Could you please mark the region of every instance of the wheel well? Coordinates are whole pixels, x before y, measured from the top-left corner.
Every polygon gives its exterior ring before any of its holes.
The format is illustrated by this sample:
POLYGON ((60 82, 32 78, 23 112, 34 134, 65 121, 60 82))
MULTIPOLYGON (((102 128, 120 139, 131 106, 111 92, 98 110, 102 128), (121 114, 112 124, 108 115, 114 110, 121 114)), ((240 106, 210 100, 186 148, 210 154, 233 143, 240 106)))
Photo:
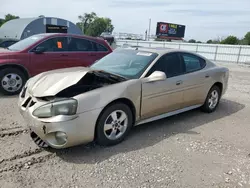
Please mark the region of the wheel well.
POLYGON ((99 119, 104 111, 110 106, 116 103, 122 103, 127 105, 131 110, 133 118, 133 124, 135 123, 136 117, 136 110, 134 105, 132 101, 126 98, 121 98, 117 99, 111 102, 107 105, 105 107, 101 112, 98 117, 97 122, 96 120, 95 131, 94 140, 96 137, 96 129, 97 125, 96 127, 98 120, 99 122, 99 119))
POLYGON ((2 70, 8 68, 15 68, 23 72, 27 79, 29 78, 29 74, 27 70, 23 67, 19 65, 13 64, 6 64, 8 65, 4 65, 0 66, 0 70, 2 70))
POLYGON ((221 82, 217 82, 212 86, 216 86, 215 85, 219 87, 221 93, 223 90, 223 84, 221 82))

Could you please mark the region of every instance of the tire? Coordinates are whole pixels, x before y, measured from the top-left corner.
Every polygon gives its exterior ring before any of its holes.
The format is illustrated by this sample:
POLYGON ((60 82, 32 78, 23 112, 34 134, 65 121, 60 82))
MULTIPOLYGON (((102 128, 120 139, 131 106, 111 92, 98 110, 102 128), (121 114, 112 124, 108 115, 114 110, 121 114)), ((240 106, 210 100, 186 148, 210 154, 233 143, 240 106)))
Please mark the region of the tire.
POLYGON ((123 141, 130 131, 133 123, 133 116, 131 111, 129 107, 126 105, 122 103, 116 103, 106 108, 100 116, 97 122, 96 133, 96 140, 99 145, 106 146, 110 146, 115 145, 123 141), (112 115, 116 114, 117 119, 117 123, 116 124, 113 117, 112 119, 111 113, 112 115), (109 124, 109 126, 105 125, 109 124), (113 126, 112 124, 113 121, 113 126))
POLYGON ((219 104, 221 96, 221 91, 219 87, 215 85, 214 85, 209 91, 205 102, 201 108, 202 111, 207 113, 211 113, 215 111, 217 108, 219 104), (215 102, 216 98, 215 100, 215 93, 217 93, 217 102, 215 102), (211 98, 213 94, 214 98, 213 96, 214 99, 211 98), (211 106, 211 99, 213 104, 211 106))
POLYGON ((14 68, 6 68, 2 70, 0 70, 0 93, 4 94, 5 95, 15 95, 20 93, 27 80, 27 78, 23 72, 18 69, 14 68), (8 87, 9 86, 11 87, 8 87))

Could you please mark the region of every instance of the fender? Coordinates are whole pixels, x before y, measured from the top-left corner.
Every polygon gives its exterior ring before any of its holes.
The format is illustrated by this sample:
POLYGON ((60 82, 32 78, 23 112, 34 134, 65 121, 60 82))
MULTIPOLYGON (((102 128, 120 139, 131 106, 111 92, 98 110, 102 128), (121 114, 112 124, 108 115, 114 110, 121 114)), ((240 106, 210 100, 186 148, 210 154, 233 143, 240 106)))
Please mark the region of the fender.
POLYGON ((29 77, 31 76, 28 70, 27 71, 27 67, 26 69, 23 65, 16 63, 3 63, 5 64, 0 64, 0 70, 8 67, 15 68, 17 68, 23 71, 24 71, 25 75, 26 73, 27 78, 31 78, 29 77))

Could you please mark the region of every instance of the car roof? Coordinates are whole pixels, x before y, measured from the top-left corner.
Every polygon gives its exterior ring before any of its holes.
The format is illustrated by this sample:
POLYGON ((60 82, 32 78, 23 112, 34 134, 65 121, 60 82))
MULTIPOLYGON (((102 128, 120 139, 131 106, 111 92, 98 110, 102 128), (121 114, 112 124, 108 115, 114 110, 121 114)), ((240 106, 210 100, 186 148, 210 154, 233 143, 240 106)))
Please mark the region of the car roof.
POLYGON ((120 48, 122 49, 143 51, 147 52, 156 53, 160 55, 160 56, 165 54, 167 53, 176 52, 180 52, 193 54, 202 58, 204 59, 206 58, 194 52, 186 50, 172 48, 150 47, 133 46, 130 47, 124 48, 120 48))
POLYGON ((42 34, 37 34, 32 36, 41 36, 45 37, 58 36, 67 36, 65 37, 69 36, 74 37, 83 38, 91 40, 97 40, 101 41, 105 40, 102 38, 95 37, 84 35, 75 34, 65 33, 40 33, 42 34))

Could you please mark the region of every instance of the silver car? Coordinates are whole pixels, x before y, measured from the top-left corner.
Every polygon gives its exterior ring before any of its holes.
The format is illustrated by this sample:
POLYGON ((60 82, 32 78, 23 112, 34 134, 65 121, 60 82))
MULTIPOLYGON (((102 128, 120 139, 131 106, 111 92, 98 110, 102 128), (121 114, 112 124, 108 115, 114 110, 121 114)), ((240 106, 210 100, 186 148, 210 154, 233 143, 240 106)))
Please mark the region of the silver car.
POLYGON ((101 145, 107 146, 117 144, 124 140, 133 126, 153 121, 190 110, 197 108, 201 108, 204 112, 210 113, 215 111, 223 94, 227 91, 229 71, 226 67, 220 67, 200 55, 186 51, 169 49, 160 49, 132 48, 130 49, 118 49, 96 62, 90 67, 79 67, 55 70, 42 73, 34 77, 29 79, 19 96, 19 108, 30 129, 30 134, 34 141, 41 147, 64 148, 95 141, 101 145))

